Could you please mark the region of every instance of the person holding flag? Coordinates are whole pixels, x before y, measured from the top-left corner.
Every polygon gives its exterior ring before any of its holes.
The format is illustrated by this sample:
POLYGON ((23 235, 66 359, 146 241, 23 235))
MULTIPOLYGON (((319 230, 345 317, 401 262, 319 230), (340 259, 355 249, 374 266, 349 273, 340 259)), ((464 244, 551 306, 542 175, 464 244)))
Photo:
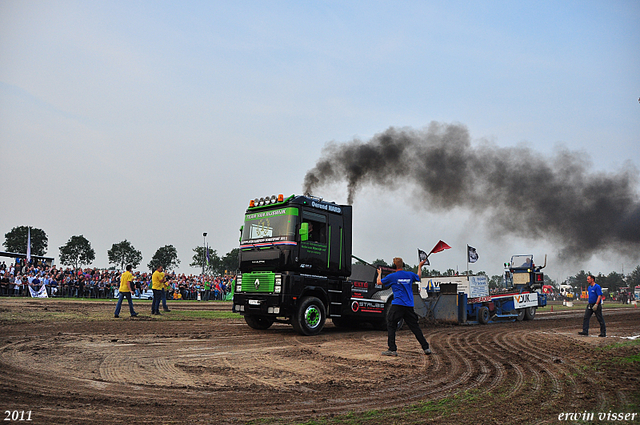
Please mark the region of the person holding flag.
POLYGON ((424 354, 430 355, 431 351, 429 345, 424 336, 418 324, 418 317, 414 310, 413 283, 421 281, 421 272, 426 260, 422 260, 419 264, 418 269, 418 274, 408 271, 403 270, 404 264, 402 258, 396 257, 392 260, 396 271, 390 274, 383 279, 381 277, 382 270, 378 268, 377 284, 387 287, 391 287, 394 296, 389 313, 387 317, 388 343, 388 350, 383 352, 382 355, 387 356, 397 356, 397 346, 395 340, 398 321, 402 319, 406 322, 409 328, 413 333, 421 346, 424 354))

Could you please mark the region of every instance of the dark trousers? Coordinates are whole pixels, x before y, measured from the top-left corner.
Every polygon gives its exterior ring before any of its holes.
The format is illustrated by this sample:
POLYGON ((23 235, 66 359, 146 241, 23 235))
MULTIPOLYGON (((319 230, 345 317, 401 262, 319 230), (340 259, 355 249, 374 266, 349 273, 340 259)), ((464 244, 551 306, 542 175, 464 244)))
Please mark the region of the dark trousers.
POLYGON ((602 315, 602 303, 599 303, 596 310, 591 309, 592 304, 588 304, 587 308, 586 308, 584 317, 583 326, 583 332, 588 333, 589 327, 590 318, 594 313, 600 325, 600 335, 606 335, 606 327, 605 322, 602 315))
POLYGON ((388 347, 390 351, 397 351, 397 346, 395 342, 395 337, 397 329, 397 324, 399 320, 403 319, 413 333, 420 344, 423 350, 429 348, 429 345, 424 336, 418 324, 418 316, 414 311, 413 307, 410 307, 392 304, 390 310, 387 323, 388 337, 388 347))
POLYGON ((159 313, 159 308, 162 296, 162 290, 160 290, 152 289, 153 293, 152 311, 152 315, 154 313, 159 313))

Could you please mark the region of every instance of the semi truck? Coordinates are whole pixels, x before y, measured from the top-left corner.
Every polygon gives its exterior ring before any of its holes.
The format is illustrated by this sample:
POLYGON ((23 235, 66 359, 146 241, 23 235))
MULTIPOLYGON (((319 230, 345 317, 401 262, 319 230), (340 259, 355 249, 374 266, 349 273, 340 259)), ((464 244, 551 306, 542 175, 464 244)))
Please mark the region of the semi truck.
POLYGON ((267 329, 275 322, 290 322, 296 331, 304 335, 315 335, 323 329, 327 317, 340 319, 342 315, 344 289, 352 270, 351 256, 352 242, 352 206, 340 205, 311 196, 292 195, 286 198, 281 194, 251 200, 245 214, 244 224, 241 228, 239 256, 239 268, 233 300, 234 310, 243 315, 247 324, 254 329, 267 329))
MULTIPOLYGON (((275 322, 290 323, 301 335, 315 335, 321 332, 328 318, 338 327, 366 323, 386 330, 386 319, 393 297, 392 290, 377 284, 377 268, 366 263, 352 264, 352 238, 352 206, 340 205, 309 195, 292 195, 286 198, 281 194, 253 199, 249 203, 240 232, 239 267, 233 299, 233 311, 239 312, 251 328, 262 330, 267 329, 275 322)), ((488 323, 495 320, 512 320, 532 319, 538 306, 546 304, 546 297, 535 292, 536 284, 543 282, 542 274, 531 265, 527 268, 515 267, 510 270, 512 275, 510 293, 489 295, 486 277, 479 276, 423 279, 424 286, 414 285, 415 310, 421 317, 465 323, 488 323)), ((383 277, 394 271, 390 268, 381 267, 383 277)))

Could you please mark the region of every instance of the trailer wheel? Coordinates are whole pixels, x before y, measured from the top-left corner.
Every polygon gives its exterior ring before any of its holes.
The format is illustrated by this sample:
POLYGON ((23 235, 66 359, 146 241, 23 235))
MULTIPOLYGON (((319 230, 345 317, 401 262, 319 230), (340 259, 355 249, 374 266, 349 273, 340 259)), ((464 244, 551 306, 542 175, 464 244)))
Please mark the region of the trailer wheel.
POLYGON ((304 297, 300 303, 296 313, 292 318, 292 325, 297 332, 303 335, 309 336, 319 334, 323 328, 326 318, 326 310, 322 301, 315 297, 304 297))
POLYGON ((490 318, 489 311, 488 307, 484 306, 479 309, 477 314, 478 318, 478 322, 481 324, 486 324, 488 323, 490 318))
POLYGON ((273 320, 266 317, 250 315, 245 315, 244 318, 249 327, 258 330, 264 330, 269 328, 274 322, 273 320))
POLYGON ((525 314, 524 319, 527 320, 534 320, 536 312, 536 307, 529 307, 525 309, 525 314))
POLYGON ((525 317, 525 310, 527 309, 517 309, 516 311, 518 315, 516 318, 517 321, 522 321, 525 317))

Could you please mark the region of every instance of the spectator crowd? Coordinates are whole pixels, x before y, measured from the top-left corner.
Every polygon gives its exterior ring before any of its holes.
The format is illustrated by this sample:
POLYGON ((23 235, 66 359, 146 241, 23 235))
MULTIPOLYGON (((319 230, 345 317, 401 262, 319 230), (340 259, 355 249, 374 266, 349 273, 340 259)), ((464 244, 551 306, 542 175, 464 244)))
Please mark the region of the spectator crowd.
MULTIPOLYGON (((62 268, 52 265, 27 263, 24 259, 16 259, 15 263, 7 265, 4 261, 0 264, 0 296, 30 297, 29 287, 36 291, 40 290, 44 284, 48 297, 91 298, 113 298, 120 284, 121 271, 92 268, 78 269, 62 268)), ((236 276, 187 275, 174 273, 165 273, 168 285, 167 294, 168 299, 203 300, 223 300, 232 289, 232 283, 236 276)), ((138 271, 133 273, 135 292, 134 296, 138 296, 145 291, 151 288, 151 281, 152 273, 143 273, 138 271)))

